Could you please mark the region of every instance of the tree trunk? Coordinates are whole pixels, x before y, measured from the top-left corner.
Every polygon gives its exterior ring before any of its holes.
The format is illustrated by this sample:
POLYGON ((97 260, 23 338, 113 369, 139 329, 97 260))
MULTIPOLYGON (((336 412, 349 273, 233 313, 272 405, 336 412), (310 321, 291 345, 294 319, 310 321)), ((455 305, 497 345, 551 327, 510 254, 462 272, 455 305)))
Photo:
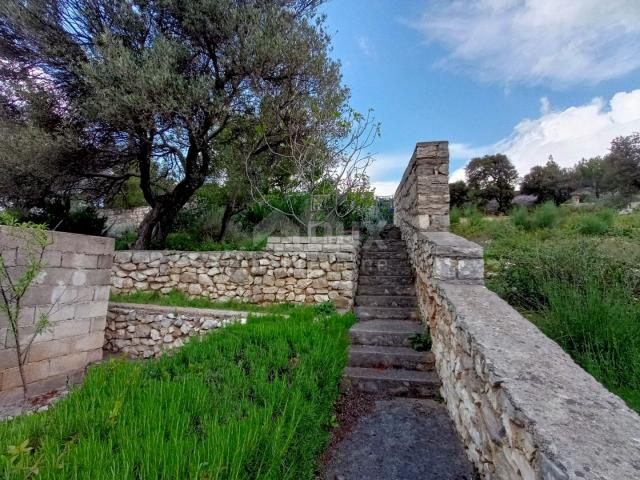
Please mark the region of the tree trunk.
POLYGON ((216 242, 222 242, 225 236, 229 224, 231 219, 235 213, 233 205, 229 202, 225 207, 223 215, 219 232, 216 238, 216 242))
POLYGON ((141 223, 138 232, 138 237, 133 249, 164 248, 166 239, 171 230, 171 228, 178 213, 190 198, 195 191, 195 187, 192 191, 181 191, 179 196, 176 191, 158 198, 151 210, 145 217, 141 223))

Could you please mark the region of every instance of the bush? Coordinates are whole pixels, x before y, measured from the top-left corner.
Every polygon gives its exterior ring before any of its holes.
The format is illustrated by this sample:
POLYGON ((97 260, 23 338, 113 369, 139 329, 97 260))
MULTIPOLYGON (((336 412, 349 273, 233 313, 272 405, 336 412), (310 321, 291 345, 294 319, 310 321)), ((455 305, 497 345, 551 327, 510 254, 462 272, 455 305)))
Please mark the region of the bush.
POLYGON ((135 243, 137 239, 137 232, 128 231, 117 237, 115 241, 115 250, 127 250, 131 248, 135 243))
POLYGON ((524 206, 520 206, 511 211, 510 216, 514 225, 518 228, 527 231, 550 228, 559 223, 561 211, 553 202, 547 202, 539 205, 531 212, 524 206))
POLYGON ((317 322, 313 308, 301 308, 292 311, 286 321, 279 317, 250 318, 246 325, 235 325, 192 341, 169 356, 146 362, 112 361, 90 368, 83 385, 48 411, 0 424, 0 471, 5 479, 20 479, 38 475, 42 478, 143 479, 163 478, 196 479, 232 478, 291 479, 314 478, 319 456, 325 448, 342 371, 347 359, 347 330, 353 321, 353 315, 330 315, 317 322), (17 454, 5 454, 12 444, 17 454))
POLYGON ((74 208, 68 209, 64 202, 50 202, 44 208, 34 209, 27 212, 21 212, 17 215, 20 222, 31 222, 46 225, 48 229, 65 232, 89 235, 99 236, 103 234, 105 229, 106 218, 100 217, 97 210, 91 206, 79 206, 74 208))
POLYGON ((578 231, 585 235, 603 235, 609 232, 613 226, 614 220, 614 214, 612 210, 605 209, 592 214, 587 214, 582 216, 578 224, 578 231))
POLYGON ((462 216, 467 219, 468 225, 472 227, 477 228, 482 226, 484 222, 484 216, 482 212, 476 207, 465 207, 462 213, 462 216))

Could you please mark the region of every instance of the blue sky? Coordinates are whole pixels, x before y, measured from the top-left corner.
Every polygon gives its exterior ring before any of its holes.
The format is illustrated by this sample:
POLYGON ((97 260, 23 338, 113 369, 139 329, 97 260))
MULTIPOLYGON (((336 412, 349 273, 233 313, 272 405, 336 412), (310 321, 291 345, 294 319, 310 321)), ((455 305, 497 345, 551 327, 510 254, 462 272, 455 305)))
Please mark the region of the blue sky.
POLYGON ((462 166, 473 156, 499 152, 507 153, 523 175, 532 165, 544 163, 550 155, 563 166, 572 165, 583 157, 604 154, 612 138, 640 130, 640 0, 582 0, 575 2, 551 0, 331 0, 321 8, 326 13, 328 30, 333 36, 333 56, 341 61, 344 83, 351 88, 353 107, 363 112, 372 107, 382 126, 382 135, 373 148, 376 160, 369 172, 378 194, 392 194, 416 142, 426 140, 446 140, 450 142, 452 179, 462 178, 462 166))

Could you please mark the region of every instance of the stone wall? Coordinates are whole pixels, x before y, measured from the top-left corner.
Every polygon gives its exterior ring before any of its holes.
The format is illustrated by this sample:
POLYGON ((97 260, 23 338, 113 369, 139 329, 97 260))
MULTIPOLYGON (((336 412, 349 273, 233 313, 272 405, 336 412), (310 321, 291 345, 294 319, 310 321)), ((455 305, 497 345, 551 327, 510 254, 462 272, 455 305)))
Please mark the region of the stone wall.
POLYGON ((276 302, 305 303, 318 303, 331 300, 339 309, 352 307, 357 279, 360 242, 359 234, 350 236, 330 237, 270 237, 265 251, 259 252, 234 251, 228 252, 130 251, 116 252, 111 281, 113 292, 125 294, 138 291, 156 291, 167 293, 172 290, 182 291, 194 297, 205 297, 217 301, 238 300, 258 304, 267 304, 276 302))
POLYGON ((113 353, 123 353, 132 358, 143 358, 156 357, 168 350, 180 347, 191 338, 234 323, 246 323, 247 313, 237 311, 171 307, 152 305, 128 304, 111 303, 109 307, 105 337, 104 350, 113 353))
POLYGON ((447 231, 449 224, 449 206, 448 163, 449 159, 448 142, 444 141, 422 142, 417 144, 408 166, 394 196, 394 208, 395 224, 400 226, 401 222, 406 222, 414 228, 422 230, 447 231))
MULTIPOLYGON (((419 309, 431 332, 437 371, 442 383, 441 392, 448 410, 472 460, 484 479, 623 479, 640 478, 640 417, 581 368, 557 345, 511 307, 484 286, 482 251, 480 246, 447 232, 434 232, 415 227, 420 223, 406 217, 412 212, 406 208, 396 214, 396 223, 401 228, 415 272, 419 309)), ((419 182, 405 178, 403 182, 419 182)))
POLYGON ((145 206, 128 209, 102 209, 99 211, 100 215, 106 219, 106 234, 110 236, 116 237, 128 231, 136 231, 140 225, 146 214, 150 211, 150 207, 145 206))
MULTIPOLYGON (((75 382, 80 380, 87 364, 101 359, 105 324, 110 287, 110 274, 114 244, 113 239, 56 232, 48 232, 50 242, 45 251, 43 259, 46 266, 23 298, 23 311, 20 331, 23 342, 31 338, 35 323, 42 313, 48 313, 51 327, 35 338, 25 369, 30 395, 36 395, 64 386, 67 381, 75 382)), ((10 402, 21 397, 22 393, 15 348, 15 340, 9 328, 8 319, 0 314, 0 402, 10 402)), ((18 229, 0 226, 0 246, 2 256, 15 280, 28 262, 22 234, 18 229)))

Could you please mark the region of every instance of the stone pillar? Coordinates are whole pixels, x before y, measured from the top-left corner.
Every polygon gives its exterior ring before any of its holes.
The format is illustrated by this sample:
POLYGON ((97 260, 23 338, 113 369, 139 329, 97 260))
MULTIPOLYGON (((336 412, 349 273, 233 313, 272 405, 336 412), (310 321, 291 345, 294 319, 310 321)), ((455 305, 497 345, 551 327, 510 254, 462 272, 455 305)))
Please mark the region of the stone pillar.
POLYGON ((407 226, 420 231, 447 231, 449 226, 449 198, 448 175, 449 154, 447 141, 418 142, 394 197, 394 223, 401 228, 407 226))

